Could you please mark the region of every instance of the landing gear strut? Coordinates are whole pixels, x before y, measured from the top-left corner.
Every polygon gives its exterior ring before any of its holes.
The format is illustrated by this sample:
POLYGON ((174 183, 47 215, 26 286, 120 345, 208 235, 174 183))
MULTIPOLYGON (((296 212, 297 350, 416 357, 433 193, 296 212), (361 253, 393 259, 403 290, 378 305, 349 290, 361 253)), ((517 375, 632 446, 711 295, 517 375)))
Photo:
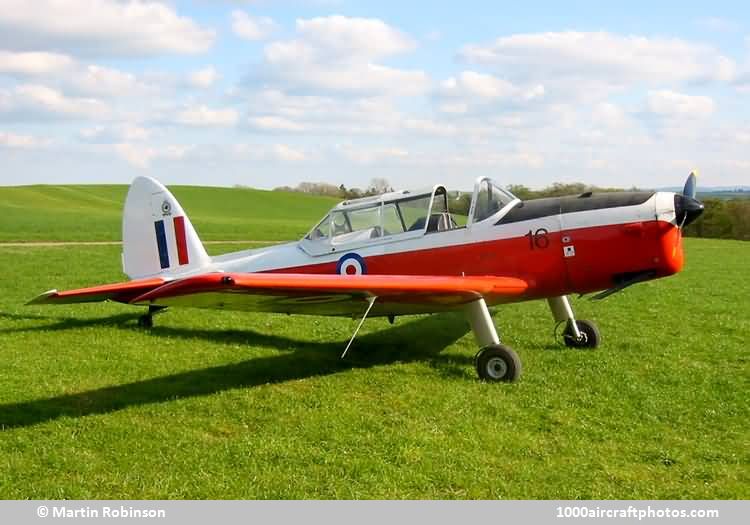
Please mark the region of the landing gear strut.
POLYGON ((582 320, 576 320, 575 318, 567 296, 562 296, 548 299, 548 303, 554 318, 557 323, 567 323, 563 335, 563 339, 566 346, 573 348, 595 348, 599 345, 601 338, 600 333, 597 327, 592 321, 582 320))
POLYGON ((521 373, 521 361, 517 354, 510 348, 501 344, 492 319, 484 299, 479 299, 466 305, 465 310, 466 315, 476 339, 481 349, 476 355, 474 360, 477 373, 480 379, 487 381, 496 381, 512 382, 517 380, 521 373))
POLYGON ((149 329, 153 327, 153 316, 163 310, 167 307, 153 306, 149 306, 148 312, 145 314, 139 317, 137 322, 139 327, 149 329))

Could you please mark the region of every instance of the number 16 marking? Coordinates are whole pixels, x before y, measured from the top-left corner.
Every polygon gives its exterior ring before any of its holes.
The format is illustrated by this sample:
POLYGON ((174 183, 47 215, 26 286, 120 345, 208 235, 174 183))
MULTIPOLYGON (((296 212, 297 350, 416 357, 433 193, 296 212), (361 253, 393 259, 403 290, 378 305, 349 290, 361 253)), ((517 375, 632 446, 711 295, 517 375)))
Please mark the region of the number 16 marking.
POLYGON ((544 228, 539 228, 534 233, 531 229, 524 237, 529 237, 529 244, 531 250, 538 249, 545 249, 549 247, 550 242, 548 237, 549 231, 544 228))

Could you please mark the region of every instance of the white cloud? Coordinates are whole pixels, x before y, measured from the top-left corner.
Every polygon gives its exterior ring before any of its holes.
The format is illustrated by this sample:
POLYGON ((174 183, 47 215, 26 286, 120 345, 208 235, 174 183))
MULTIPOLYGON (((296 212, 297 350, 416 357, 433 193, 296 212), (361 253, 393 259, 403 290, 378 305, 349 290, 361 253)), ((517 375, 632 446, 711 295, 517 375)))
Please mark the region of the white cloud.
POLYGON ((275 63, 272 76, 265 78, 279 84, 293 88, 306 89, 314 91, 359 94, 367 94, 386 93, 399 96, 411 96, 423 94, 429 89, 430 83, 428 76, 420 71, 405 71, 374 64, 358 64, 350 67, 333 64, 310 64, 306 66, 292 61, 288 63, 275 63))
POLYGON ((615 104, 607 102, 603 102, 595 106, 592 116, 594 123, 609 128, 621 128, 631 123, 630 119, 624 110, 619 106, 615 104))
POLYGON ((306 155, 300 150, 291 147, 284 144, 277 144, 272 147, 271 152, 272 156, 278 159, 278 160, 295 162, 302 161, 306 159, 306 155))
POLYGON ((87 94, 111 97, 134 96, 142 95, 153 88, 138 80, 134 74, 128 73, 115 69, 94 65, 89 65, 67 75, 67 81, 72 88, 87 94))
POLYGON ((439 111, 446 114, 450 114, 459 115, 467 113, 469 110, 469 106, 468 102, 458 101, 441 102, 438 107, 439 111))
MULTIPOLYGON (((456 77, 451 77, 441 83, 439 93, 442 97, 461 98, 465 99, 465 104, 469 105, 474 102, 482 102, 500 100, 530 101, 544 96, 545 90, 543 85, 538 84, 527 87, 519 87, 508 81, 491 75, 470 71, 463 71, 456 77)), ((449 108, 448 112, 464 112, 462 111, 452 111, 449 108)))
POLYGON ((258 161, 266 161, 270 160, 274 161, 295 163, 311 159, 311 155, 300 149, 281 143, 271 145, 263 144, 237 144, 232 147, 232 152, 236 155, 240 157, 258 161))
POLYGON ((274 42, 264 48, 264 61, 250 77, 249 82, 276 86, 283 89, 361 94, 387 93, 395 95, 416 95, 424 93, 430 86, 430 80, 426 73, 416 70, 402 70, 375 63, 377 59, 412 50, 416 46, 410 38, 378 19, 350 18, 337 15, 306 20, 296 20, 297 39, 274 42))
POLYGON ((34 0, 33 9, 27 0, 4 0, 0 5, 0 47, 8 49, 23 49, 28 50, 49 49, 60 50, 83 55, 110 56, 147 55, 169 53, 196 53, 206 51, 212 44, 215 36, 214 31, 200 26, 190 18, 178 15, 173 7, 151 0, 34 0))
POLYGON ((42 82, 59 86, 63 86, 76 92, 90 95, 114 97, 131 96, 138 96, 155 91, 155 88, 138 79, 134 74, 111 68, 92 64, 86 65, 65 54, 42 52, 16 52, 0 51, 0 74, 5 73, 23 79, 31 79, 35 82, 42 82))
POLYGON ((215 83, 218 78, 218 73, 213 66, 208 66, 208 67, 191 72, 188 77, 188 83, 194 87, 201 88, 209 88, 215 83))
POLYGON ((494 67, 513 77, 531 79, 563 77, 581 78, 614 85, 627 84, 716 80, 721 81, 731 80, 737 71, 735 63, 710 46, 698 44, 675 38, 651 38, 639 36, 623 36, 605 32, 570 32, 558 32, 519 34, 501 37, 486 45, 467 45, 461 51, 459 55, 466 62, 494 67))
POLYGON ((457 130, 455 126, 450 124, 438 122, 424 118, 404 118, 401 122, 403 129, 407 132, 413 134, 419 134, 431 136, 451 136, 456 134, 457 130))
POLYGON ((47 142, 39 139, 33 136, 2 132, 0 132, 0 147, 27 149, 35 148, 43 145, 47 142))
POLYGON ((336 15, 327 17, 320 17, 306 20, 298 19, 296 23, 296 27, 302 43, 310 50, 321 54, 328 58, 350 59, 354 57, 373 59, 411 51, 415 48, 415 42, 408 36, 379 19, 365 18, 355 18, 336 15))
POLYGON ((58 73, 70 69, 74 63, 73 59, 66 55, 58 53, 42 52, 18 52, 0 51, 0 73, 17 74, 25 76, 45 75, 52 73, 58 73))
POLYGON ((154 147, 141 144, 123 143, 119 143, 112 146, 116 154, 132 165, 140 169, 148 169, 153 161, 158 159, 173 160, 178 160, 184 158, 186 154, 190 151, 190 147, 179 145, 170 145, 158 147, 154 147))
POLYGON ((660 116, 673 117, 704 118, 709 116, 714 112, 715 104, 711 98, 706 96, 696 96, 688 95, 667 90, 661 90, 657 91, 649 91, 647 98, 647 106, 649 111, 660 116))
POLYGON ((335 149, 338 153, 348 160, 360 164, 366 165, 394 159, 399 160, 405 159, 409 157, 409 153, 406 149, 398 147, 377 148, 367 147, 356 147, 348 145, 340 145, 335 149))
MULTIPOLYGON (((395 106, 393 101, 385 97, 368 97, 358 98, 310 95, 289 95, 277 90, 266 90, 247 94, 249 116, 247 122, 251 127, 265 131, 290 132, 304 132, 308 134, 373 134, 394 134, 406 126, 411 117, 403 114, 395 106)), ((426 122, 411 122, 414 129, 427 127, 426 122)))
POLYGON ((378 148, 344 146, 338 145, 336 150, 341 156, 350 161, 360 164, 371 164, 385 162, 412 167, 416 166, 432 168, 449 166, 456 169, 499 168, 510 168, 539 169, 543 167, 545 163, 544 157, 537 153, 529 151, 515 151, 499 152, 493 149, 467 149, 462 152, 419 150, 408 150, 402 147, 378 148))
POLYGON ((229 108, 214 109, 201 105, 202 106, 190 107, 179 112, 176 119, 179 123, 192 126, 231 126, 237 123, 238 119, 238 114, 236 110, 229 108))
POLYGON ((69 97, 56 90, 46 86, 34 84, 24 84, 7 91, 0 90, 0 119, 3 114, 12 118, 21 120, 42 118, 91 119, 101 119, 109 117, 111 113, 111 109, 101 101, 91 98, 69 97))
POLYGON ((240 10, 236 10, 231 13, 232 21, 232 30, 237 36, 244 39, 253 41, 266 39, 279 28, 272 19, 268 17, 258 17, 252 16, 245 12, 240 10))
POLYGON ((82 129, 79 133, 80 138, 85 142, 96 143, 116 143, 142 141, 149 139, 151 135, 151 131, 141 126, 130 123, 125 123, 112 126, 99 126, 82 129))
POLYGON ((489 167, 519 167, 535 169, 539 169, 543 167, 545 162, 544 156, 538 153, 525 151, 517 152, 501 152, 483 151, 481 152, 469 152, 462 154, 448 155, 444 160, 447 164, 451 164, 459 166, 472 167, 482 166, 489 167))
POLYGON ((740 160, 734 159, 726 159, 721 161, 721 165, 727 168, 735 170, 739 170, 744 173, 747 173, 748 170, 750 170, 750 160, 746 160, 744 159, 740 160))
POLYGON ((306 130, 305 126, 301 124, 280 116, 272 116, 263 116, 253 117, 249 119, 249 122, 252 126, 262 130, 275 131, 285 131, 300 132, 306 130))

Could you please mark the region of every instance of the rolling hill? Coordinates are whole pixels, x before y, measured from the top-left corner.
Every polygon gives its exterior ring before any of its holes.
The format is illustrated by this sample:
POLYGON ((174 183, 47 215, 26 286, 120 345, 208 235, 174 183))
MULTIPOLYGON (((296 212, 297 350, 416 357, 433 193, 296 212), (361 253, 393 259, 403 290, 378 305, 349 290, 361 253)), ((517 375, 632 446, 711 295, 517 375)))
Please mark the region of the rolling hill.
MULTIPOLYGON (((124 185, 33 185, 28 186, 0 187, 0 215, 3 225, 0 229, 0 241, 121 241, 121 221, 122 209, 128 187, 124 185)), ((185 186, 168 187, 184 207, 202 240, 241 240, 278 241, 294 239, 303 235, 338 201, 331 198, 304 194, 250 189, 185 186)))

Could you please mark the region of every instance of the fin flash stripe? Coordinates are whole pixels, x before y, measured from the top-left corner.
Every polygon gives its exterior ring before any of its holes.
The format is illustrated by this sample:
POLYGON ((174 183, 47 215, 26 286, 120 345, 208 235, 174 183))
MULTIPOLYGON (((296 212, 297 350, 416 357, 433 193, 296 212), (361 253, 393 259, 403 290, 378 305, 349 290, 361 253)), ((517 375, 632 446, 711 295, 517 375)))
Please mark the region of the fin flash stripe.
POLYGON ((173 221, 179 264, 181 265, 185 265, 189 264, 189 256, 186 238, 185 223, 184 216, 174 217, 173 221))
POLYGON ((164 221, 160 220, 154 223, 156 236, 157 245, 159 256, 161 269, 165 269, 170 267, 170 263, 165 230, 164 221))

